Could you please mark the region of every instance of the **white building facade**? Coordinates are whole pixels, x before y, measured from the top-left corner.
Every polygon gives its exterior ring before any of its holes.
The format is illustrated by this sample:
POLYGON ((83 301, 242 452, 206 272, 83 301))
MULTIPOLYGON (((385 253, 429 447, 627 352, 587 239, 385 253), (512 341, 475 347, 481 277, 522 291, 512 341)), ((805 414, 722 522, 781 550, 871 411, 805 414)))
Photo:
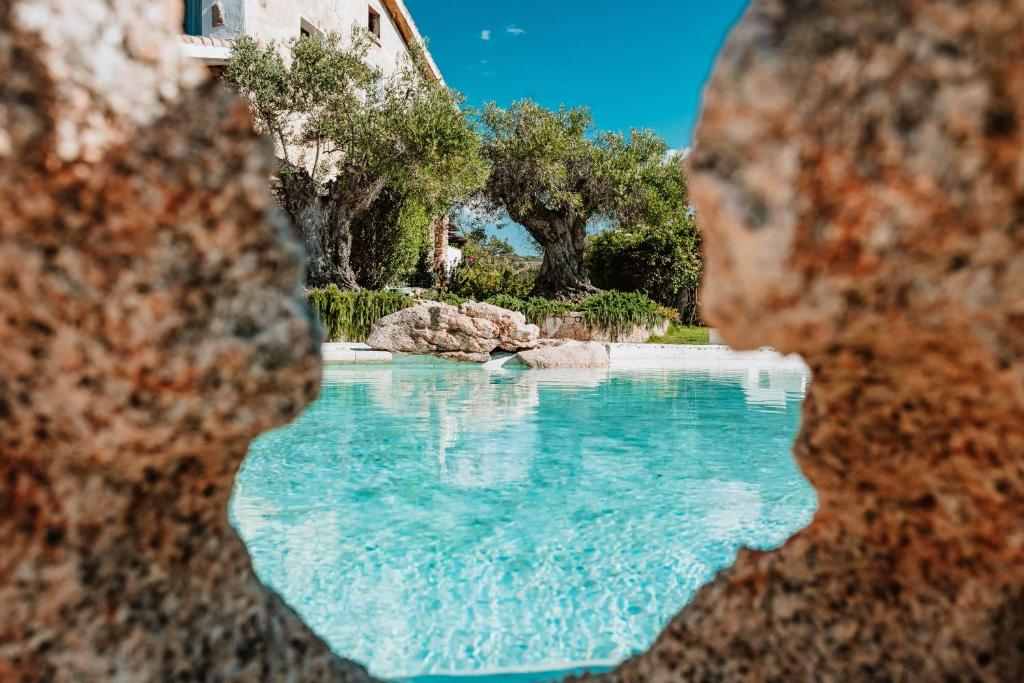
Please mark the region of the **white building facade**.
POLYGON ((413 46, 420 45, 425 54, 425 75, 443 83, 441 73, 425 48, 421 35, 402 0, 183 0, 184 7, 182 40, 185 53, 213 67, 224 65, 229 57, 231 41, 241 35, 248 35, 264 45, 273 42, 283 44, 304 34, 337 33, 347 40, 356 26, 365 29, 371 34, 372 47, 366 60, 387 75, 393 74, 408 60, 413 46))

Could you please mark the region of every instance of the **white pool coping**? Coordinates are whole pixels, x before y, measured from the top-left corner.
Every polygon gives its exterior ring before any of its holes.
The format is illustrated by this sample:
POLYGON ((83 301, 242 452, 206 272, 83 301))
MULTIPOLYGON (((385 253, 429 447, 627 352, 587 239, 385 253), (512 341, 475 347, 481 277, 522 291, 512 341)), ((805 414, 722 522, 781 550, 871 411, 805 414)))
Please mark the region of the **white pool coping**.
POLYGON ((736 351, 725 345, 676 345, 654 344, 610 344, 611 370, 651 370, 655 369, 727 371, 734 370, 770 370, 784 372, 809 373, 809 369, 800 356, 794 354, 785 356, 770 348, 764 348, 753 351, 736 351))
POLYGON ((326 362, 358 363, 377 362, 390 362, 394 359, 391 352, 375 350, 365 344, 341 342, 343 343, 325 343, 321 345, 322 358, 326 362))
POLYGON ((586 673, 597 675, 612 670, 624 660, 613 660, 591 661, 532 667, 528 666, 504 668, 492 670, 449 673, 438 673, 396 677, 389 679, 394 683, 511 683, 533 681, 561 681, 570 675, 579 677, 586 673))
MULTIPOLYGON (((724 345, 617 344, 609 344, 611 370, 684 370, 739 371, 766 370, 781 372, 809 373, 807 366, 798 355, 785 356, 769 348, 752 351, 735 351, 724 345)), ((357 343, 326 343, 321 346, 324 362, 339 363, 387 363, 394 359, 390 352, 371 349, 368 345, 357 343)), ((504 358, 485 365, 502 364, 508 358, 504 358)))

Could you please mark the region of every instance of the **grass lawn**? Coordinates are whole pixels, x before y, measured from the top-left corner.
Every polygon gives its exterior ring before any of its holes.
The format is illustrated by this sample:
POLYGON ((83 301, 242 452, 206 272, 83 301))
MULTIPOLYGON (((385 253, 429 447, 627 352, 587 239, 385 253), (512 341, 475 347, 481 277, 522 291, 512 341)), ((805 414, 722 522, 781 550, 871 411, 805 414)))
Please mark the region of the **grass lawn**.
POLYGON ((687 326, 672 324, 665 335, 652 337, 648 343, 665 344, 694 345, 708 345, 710 340, 709 328, 692 326, 687 326))

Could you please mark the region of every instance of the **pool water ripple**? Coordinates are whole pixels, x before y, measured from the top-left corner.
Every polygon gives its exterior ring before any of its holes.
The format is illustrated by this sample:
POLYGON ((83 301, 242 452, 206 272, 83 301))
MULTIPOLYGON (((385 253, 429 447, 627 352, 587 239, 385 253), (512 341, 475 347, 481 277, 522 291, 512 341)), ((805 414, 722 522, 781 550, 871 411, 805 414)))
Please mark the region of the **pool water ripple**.
POLYGON ((277 590, 338 653, 366 664, 378 676, 399 677, 568 668, 582 662, 613 662, 648 646, 665 622, 742 547, 773 548, 809 521, 817 502, 789 455, 808 378, 804 374, 766 371, 621 373, 525 371, 488 372, 477 366, 406 358, 389 366, 327 366, 321 397, 292 425, 257 439, 239 475, 230 513, 262 579, 277 590))

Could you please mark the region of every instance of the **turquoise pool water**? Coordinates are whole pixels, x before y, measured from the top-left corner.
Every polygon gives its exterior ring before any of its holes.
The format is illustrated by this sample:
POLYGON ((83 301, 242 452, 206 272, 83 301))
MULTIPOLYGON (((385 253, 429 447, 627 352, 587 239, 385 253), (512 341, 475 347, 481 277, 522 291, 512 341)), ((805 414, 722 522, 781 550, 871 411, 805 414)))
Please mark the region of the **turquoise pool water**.
POLYGON ((774 548, 810 519, 816 503, 813 491, 797 471, 789 454, 808 377, 770 371, 623 373, 520 371, 490 372, 478 366, 404 358, 391 365, 327 366, 321 397, 293 425, 257 439, 239 475, 231 515, 250 550, 259 576, 276 589, 336 651, 365 664, 378 676, 400 678, 567 669, 586 664, 609 664, 649 645, 666 621, 743 546, 774 548))

